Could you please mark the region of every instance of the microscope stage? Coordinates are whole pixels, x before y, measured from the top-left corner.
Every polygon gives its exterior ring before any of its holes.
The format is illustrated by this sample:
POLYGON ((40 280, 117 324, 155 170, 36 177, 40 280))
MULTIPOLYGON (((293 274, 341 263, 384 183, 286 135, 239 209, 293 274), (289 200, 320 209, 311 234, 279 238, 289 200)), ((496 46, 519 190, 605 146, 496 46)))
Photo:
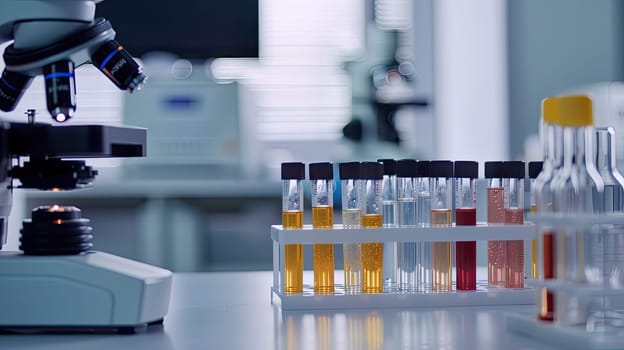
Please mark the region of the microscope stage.
POLYGON ((29 256, 16 252, 0 252, 0 328, 6 329, 19 328, 77 328, 132 328, 160 322, 167 312, 172 281, 172 275, 170 271, 106 253, 93 251, 81 255, 59 256, 29 256))

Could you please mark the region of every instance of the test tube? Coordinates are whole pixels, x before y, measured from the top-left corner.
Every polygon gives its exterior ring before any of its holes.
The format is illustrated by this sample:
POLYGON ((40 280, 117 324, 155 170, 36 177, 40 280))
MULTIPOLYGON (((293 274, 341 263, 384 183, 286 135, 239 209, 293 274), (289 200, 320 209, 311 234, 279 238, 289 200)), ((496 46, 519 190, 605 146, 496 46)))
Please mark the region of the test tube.
MULTIPOLYGON (((397 161, 393 159, 378 159, 377 161, 383 165, 383 177, 381 185, 381 199, 382 207, 383 227, 388 228, 398 227, 397 192, 397 161)), ((386 287, 390 290, 396 289, 397 285, 397 242, 385 242, 383 256, 384 260, 383 265, 384 280, 386 287)))
MULTIPOLYGON (((360 206, 360 195, 361 189, 359 177, 359 172, 360 162, 347 162, 339 164, 339 171, 341 182, 343 227, 349 229, 360 228, 360 217, 361 213, 360 206)), ((361 292, 362 284, 362 271, 361 248, 360 243, 344 243, 343 248, 345 291, 347 293, 356 293, 361 292)))
MULTIPOLYGON (((431 224, 431 190, 430 167, 430 161, 424 161, 422 160, 417 162, 417 222, 419 227, 429 227, 431 224)), ((431 289, 432 275, 432 267, 431 242, 423 241, 418 241, 416 244, 416 251, 417 283, 419 291, 427 291, 431 289)))
MULTIPOLYGON (((532 214, 536 213, 537 207, 536 200, 535 181, 539 174, 542 170, 543 166, 543 161, 534 161, 528 163, 529 187, 530 188, 529 197, 530 213, 532 214)), ((537 240, 535 239, 531 241, 531 277, 534 279, 538 278, 538 265, 537 267, 538 253, 537 240)))
MULTIPOLYGON (((304 205, 303 196, 303 181, 305 178, 305 167, 303 163, 297 162, 281 163, 282 195, 282 224, 284 229, 303 229, 303 209, 304 205)), ((284 279, 283 284, 284 292, 288 294, 303 293, 303 246, 300 244, 286 244, 284 248, 284 279)))
MULTIPOLYGON (((476 179, 478 176, 478 162, 472 161, 455 161, 454 166, 455 190, 455 217, 457 226, 476 226, 476 179)), ((476 290, 476 241, 457 241, 455 250, 456 258, 456 290, 476 290)))
MULTIPOLYGON (((398 206, 398 219, 399 227, 403 227, 412 228, 417 227, 417 204, 416 200, 417 188, 417 161, 410 159, 398 160, 397 168, 398 206)), ((416 256, 416 243, 412 242, 398 242, 397 247, 397 265, 399 289, 407 291, 414 291, 418 289, 417 279, 416 256)))
MULTIPOLYGON (((559 104, 556 96, 543 99, 541 108, 542 116, 542 122, 540 128, 544 160, 542 170, 536 178, 532 191, 535 195, 536 207, 536 212, 541 214, 554 213, 554 200, 553 183, 555 172, 562 166, 563 150, 563 137, 562 127, 558 124, 559 114, 559 104)), ((541 224, 538 240, 538 278, 544 280, 556 278, 555 261, 555 228, 541 224)), ((552 291, 543 288, 538 291, 540 297, 537 299, 538 319, 549 322, 554 320, 555 299, 552 291)))
MULTIPOLYGON (((487 194, 487 223, 490 225, 503 225, 505 222, 504 199, 504 191, 502 177, 502 168, 503 162, 485 162, 485 177, 488 181, 487 194)), ((505 241, 497 240, 492 240, 488 242, 488 285, 493 286, 504 287, 505 281, 505 241)))
MULTIPOLYGON (((329 229, 333 228, 333 168, 332 163, 326 162, 309 164, 309 175, 311 183, 312 227, 318 229, 329 229)), ((333 244, 314 244, 313 249, 314 281, 314 292, 320 294, 329 294, 334 292, 334 253, 333 244)))
MULTIPOLYGON (((524 191, 525 163, 521 161, 509 161, 503 163, 503 174, 505 225, 524 225, 524 191)), ((507 288, 524 288, 524 240, 509 240, 505 242, 505 282, 504 286, 507 288)))
MULTIPOLYGON (((453 175, 453 163, 450 161, 431 161, 430 166, 431 188, 431 225, 434 227, 448 227, 452 226, 452 193, 451 182, 453 175)), ((452 242, 432 242, 432 290, 436 292, 446 292, 452 290, 452 242)))
MULTIPOLYGON (((381 184, 383 175, 383 167, 381 163, 373 162, 362 162, 360 166, 360 175, 362 183, 361 211, 360 224, 362 228, 382 228, 381 184)), ((365 293, 379 293, 383 292, 383 243, 361 243, 363 279, 362 284, 362 288, 365 293)))

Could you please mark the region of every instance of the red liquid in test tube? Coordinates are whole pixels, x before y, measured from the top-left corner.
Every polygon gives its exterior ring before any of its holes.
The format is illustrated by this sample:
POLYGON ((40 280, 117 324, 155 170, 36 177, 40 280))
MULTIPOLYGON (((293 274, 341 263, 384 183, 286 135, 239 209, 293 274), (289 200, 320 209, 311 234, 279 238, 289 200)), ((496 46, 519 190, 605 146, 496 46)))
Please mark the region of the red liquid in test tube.
MULTIPOLYGON (((460 242, 459 240, 456 244, 456 267, 457 271, 456 280, 456 286, 457 290, 476 290, 476 241, 460 242)), ((476 225, 476 208, 468 208, 466 209, 456 209, 456 226, 472 226, 476 225)))

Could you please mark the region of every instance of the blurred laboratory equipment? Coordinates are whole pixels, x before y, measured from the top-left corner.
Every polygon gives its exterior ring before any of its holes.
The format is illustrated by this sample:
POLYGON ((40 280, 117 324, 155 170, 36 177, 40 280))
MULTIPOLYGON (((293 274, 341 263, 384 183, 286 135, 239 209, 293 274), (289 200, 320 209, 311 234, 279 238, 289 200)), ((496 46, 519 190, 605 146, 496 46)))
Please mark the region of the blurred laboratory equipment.
POLYGON ((136 96, 124 100, 124 122, 146 127, 150 130, 147 141, 150 150, 149 157, 140 162, 126 162, 124 170, 129 178, 153 179, 220 179, 236 177, 241 178, 249 177, 254 163, 248 159, 248 147, 254 147, 255 136, 248 132, 240 113, 240 89, 237 83, 219 83, 206 76, 202 68, 204 63, 191 62, 164 55, 153 55, 145 57, 146 71, 153 72, 149 88, 136 96), (186 71, 182 74, 182 68, 173 69, 183 63, 186 71))

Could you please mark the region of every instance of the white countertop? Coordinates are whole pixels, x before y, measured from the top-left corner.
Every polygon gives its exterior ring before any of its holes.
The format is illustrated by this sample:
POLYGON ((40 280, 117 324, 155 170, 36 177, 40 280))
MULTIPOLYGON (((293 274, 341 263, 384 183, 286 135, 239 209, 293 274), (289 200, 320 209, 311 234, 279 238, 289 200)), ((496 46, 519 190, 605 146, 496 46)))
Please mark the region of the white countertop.
POLYGON ((242 272, 238 273, 209 273, 175 274, 170 309, 163 326, 152 327, 145 332, 132 335, 106 334, 0 335, 0 349, 44 349, 48 350, 131 349, 338 349, 449 349, 509 350, 554 349, 548 345, 509 332, 504 325, 504 314, 510 312, 530 315, 535 311, 533 306, 484 307, 476 308, 446 308, 363 310, 308 312, 284 312, 270 303, 271 272, 242 272))

